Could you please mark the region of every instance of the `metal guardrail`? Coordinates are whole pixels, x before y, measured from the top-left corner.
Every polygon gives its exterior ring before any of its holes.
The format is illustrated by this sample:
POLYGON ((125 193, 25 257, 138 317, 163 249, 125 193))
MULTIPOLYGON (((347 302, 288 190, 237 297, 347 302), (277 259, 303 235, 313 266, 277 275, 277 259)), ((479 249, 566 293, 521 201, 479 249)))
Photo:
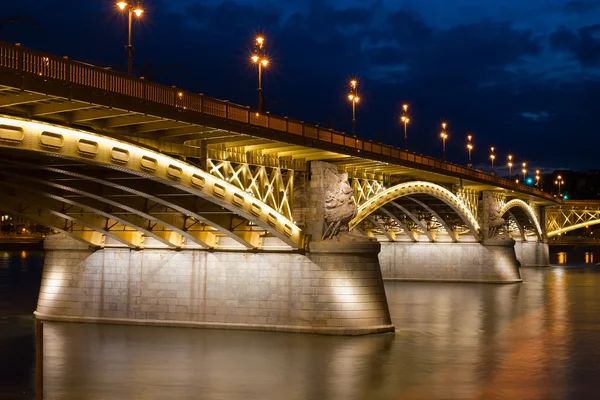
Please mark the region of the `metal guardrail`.
POLYGON ((346 149, 363 153, 367 159, 369 154, 386 157, 389 163, 401 162, 414 164, 413 168, 431 170, 442 173, 446 172, 458 177, 478 181, 529 194, 559 203, 552 195, 505 179, 430 157, 408 152, 392 146, 347 136, 343 133, 283 117, 257 113, 248 107, 190 92, 175 87, 158 84, 118 72, 46 53, 30 50, 21 46, 0 42, 0 68, 57 80, 69 85, 79 85, 136 98, 151 102, 197 112, 211 116, 244 123, 339 146, 346 149))

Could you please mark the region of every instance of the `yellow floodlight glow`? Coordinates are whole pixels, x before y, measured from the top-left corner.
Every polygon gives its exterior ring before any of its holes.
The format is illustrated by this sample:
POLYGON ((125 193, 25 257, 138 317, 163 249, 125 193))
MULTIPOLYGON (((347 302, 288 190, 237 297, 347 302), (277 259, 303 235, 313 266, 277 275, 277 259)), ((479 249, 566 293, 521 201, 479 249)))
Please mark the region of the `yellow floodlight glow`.
POLYGON ((268 65, 269 61, 266 59, 262 59, 261 61, 262 65, 266 67, 268 65))
POLYGON ((120 1, 116 4, 120 10, 124 10, 127 6, 127 3, 123 1, 120 1))
MULTIPOLYGON (((181 184, 194 189, 200 195, 205 192, 207 196, 212 196, 208 188, 217 183, 224 187, 227 192, 244 199, 243 206, 230 204, 225 206, 266 228, 272 226, 276 235, 290 246, 295 248, 302 247, 302 230, 290 220, 272 207, 248 194, 230 183, 226 182, 192 165, 170 157, 164 154, 115 139, 86 131, 46 123, 30 121, 19 118, 0 115, 0 125, 19 128, 25 135, 22 143, 34 143, 34 138, 39 138, 43 132, 51 132, 63 137, 64 141, 60 148, 66 158, 84 159, 77 149, 78 143, 82 140, 98 143, 100 149, 106 149, 109 153, 117 150, 128 156, 123 168, 133 168, 140 163, 143 157, 155 160, 160 167, 150 172, 145 172, 162 180, 168 180, 168 167, 180 173, 181 184), (196 176, 203 181, 202 185, 198 186, 193 183, 196 176), (252 209, 254 203, 260 211, 259 215, 254 214, 252 209), (269 215, 274 216, 275 222, 269 221, 269 215)), ((44 148, 33 147, 28 150, 43 153, 50 153, 44 148)), ((5 143, 0 142, 0 148, 7 147, 5 143)), ((100 151, 96 157, 102 157, 100 151)))
POLYGON ((259 35, 256 39, 256 43, 261 46, 263 45, 264 41, 264 37, 260 36, 259 35))
POLYGON ((143 15, 144 10, 138 6, 139 7, 133 10, 134 14, 138 17, 141 17, 142 13, 143 15))
POLYGON ((354 95, 350 94, 349 96, 348 94, 348 99, 351 101, 353 101, 354 97, 354 95))
POLYGON ((257 63, 259 59, 260 58, 256 55, 253 55, 251 58, 251 60, 255 63, 257 63))
POLYGON ((408 108, 408 105, 406 104, 403 105, 403 110, 406 112, 408 108))

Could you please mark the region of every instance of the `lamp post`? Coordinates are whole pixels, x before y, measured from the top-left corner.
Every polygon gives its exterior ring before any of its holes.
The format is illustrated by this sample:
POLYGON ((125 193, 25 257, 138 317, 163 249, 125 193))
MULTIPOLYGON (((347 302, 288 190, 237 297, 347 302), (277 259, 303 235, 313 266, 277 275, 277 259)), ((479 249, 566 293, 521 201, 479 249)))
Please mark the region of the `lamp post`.
POLYGON ((540 170, 536 170, 535 173, 536 173, 535 178, 536 183, 535 184, 538 189, 539 189, 540 183, 540 170))
POLYGON ((513 156, 509 154, 508 157, 509 176, 509 180, 512 180, 512 173, 513 161, 512 163, 513 156))
POLYGON ((404 147, 405 151, 408 151, 407 142, 407 124, 408 124, 410 120, 407 114, 408 106, 409 105, 405 104, 403 106, 403 114, 401 118, 401 120, 404 126, 404 147))
POLYGON ((523 181, 524 184, 528 183, 527 182, 526 180, 527 170, 526 168, 527 164, 528 163, 524 162, 522 164, 523 181))
POLYGON ((265 42, 265 38, 259 30, 257 37, 255 39, 255 46, 254 53, 251 58, 253 63, 257 64, 258 68, 258 85, 257 89, 258 95, 258 111, 263 114, 264 110, 264 100, 262 84, 262 69, 267 67, 269 61, 266 56, 264 44, 265 42))
POLYGON ((353 136, 356 136, 356 106, 360 99, 358 95, 357 86, 358 82, 354 77, 350 82, 350 92, 348 96, 348 98, 350 101, 352 105, 352 126, 353 136))
POLYGON ((561 176, 562 175, 558 175, 556 181, 555 179, 555 184, 559 185, 558 186, 558 193, 559 197, 562 196, 561 190, 561 186, 565 183, 561 176))
POLYGON ((472 140, 472 135, 469 134, 467 137, 467 141, 468 159, 468 165, 466 165, 470 168, 472 168, 472 164, 471 155, 473 147, 472 140))
POLYGON ((494 167, 494 163, 496 156, 494 152, 495 151, 495 147, 491 146, 493 147, 490 147, 490 156, 492 169, 492 173, 494 176, 495 172, 494 167))
POLYGON ((445 161, 446 159, 446 140, 448 137, 448 135, 446 129, 447 125, 444 121, 441 125, 442 127, 442 131, 440 135, 440 136, 442 139, 442 151, 443 149, 442 156, 442 160, 445 161))
POLYGON ((127 9, 128 13, 128 43, 126 47, 128 60, 128 74, 132 74, 133 53, 132 38, 132 26, 133 14, 138 18, 140 18, 144 12, 144 11, 141 5, 141 1, 137 0, 135 3, 131 0, 127 1, 120 1, 116 3, 117 7, 122 11, 127 9))

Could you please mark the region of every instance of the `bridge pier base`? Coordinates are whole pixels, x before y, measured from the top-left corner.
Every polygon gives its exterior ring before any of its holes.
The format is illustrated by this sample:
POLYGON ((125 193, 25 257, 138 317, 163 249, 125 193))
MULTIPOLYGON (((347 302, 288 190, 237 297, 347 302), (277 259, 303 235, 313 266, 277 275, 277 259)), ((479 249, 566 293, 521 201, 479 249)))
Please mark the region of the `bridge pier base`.
POLYGON ((522 267, 546 267, 550 266, 549 247, 548 242, 529 241, 517 241, 515 244, 515 249, 516 255, 522 267))
POLYGON ((379 256, 383 278, 390 280, 425 281, 500 283, 513 283, 522 281, 519 271, 519 264, 516 257, 512 240, 487 244, 475 243, 419 243, 381 242, 382 250, 379 256))
POLYGON ((135 250, 120 248, 107 248, 95 251, 80 243, 63 235, 50 235, 45 242, 46 256, 36 315, 41 320, 151 325, 161 325, 315 333, 342 335, 358 335, 393 331, 377 257, 379 243, 354 243, 338 246, 333 242, 315 244, 307 254, 294 253, 181 251, 155 249, 135 250))

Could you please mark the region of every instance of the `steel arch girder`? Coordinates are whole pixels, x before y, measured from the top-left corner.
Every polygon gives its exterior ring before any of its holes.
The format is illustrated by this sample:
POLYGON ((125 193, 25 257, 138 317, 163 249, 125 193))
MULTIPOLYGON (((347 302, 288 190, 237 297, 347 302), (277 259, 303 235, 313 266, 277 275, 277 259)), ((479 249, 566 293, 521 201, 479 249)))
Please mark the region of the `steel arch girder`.
POLYGON ((153 179, 206 199, 242 216, 277 237, 292 248, 304 248, 304 236, 302 230, 291 221, 266 204, 228 183, 221 180, 198 168, 160 153, 114 139, 88 132, 37 122, 28 121, 13 117, 0 117, 0 143, 0 147, 18 149, 41 153, 129 172, 147 179, 153 179))
MULTIPOLYGON (((74 230, 72 224, 70 228, 66 226, 66 220, 52 214, 23 214, 18 208, 14 209, 1 202, 0 209, 2 211, 11 213, 38 223, 48 228, 65 234, 81 242, 94 247, 102 247, 105 243, 105 234, 94 230, 74 230)), ((4 198, 1 195, 0 198, 4 198)))
POLYGON ((432 235, 432 232, 428 230, 426 226, 419 220, 417 216, 416 216, 407 209, 394 201, 391 201, 387 204, 390 204, 397 208, 410 218, 423 232, 431 242, 435 242, 436 238, 432 235))
MULTIPOLYGON (((150 181, 138 179, 128 181, 127 186, 117 183, 117 181, 98 178, 54 167, 43 167, 43 169, 54 173, 79 179, 79 181, 70 181, 69 185, 79 190, 88 191, 95 189, 90 187, 94 183, 110 188, 135 195, 152 201, 179 212, 183 216, 193 218, 203 223, 212 227, 219 232, 239 243, 242 247, 250 249, 259 247, 258 236, 259 232, 253 231, 247 231, 253 235, 239 233, 233 232, 225 227, 227 221, 223 221, 223 218, 208 217, 199 213, 194 207, 184 203, 177 197, 164 196, 162 197, 151 193, 150 181)), ((198 237, 199 240, 205 240, 208 244, 212 238, 206 238, 198 237)), ((172 186, 164 186, 165 190, 172 190, 172 186)), ((202 199, 192 195, 188 194, 190 198, 202 199)), ((201 199, 205 202, 209 200, 201 199)))
POLYGON ((137 231, 114 231, 108 230, 101 226, 103 222, 106 227, 107 220, 103 217, 91 215, 76 217, 69 215, 34 204, 28 199, 24 201, 17 197, 0 194, 1 206, 26 218, 37 222, 47 227, 56 229, 69 234, 77 239, 83 240, 95 246, 104 246, 106 242, 95 235, 87 234, 79 236, 73 235, 72 225, 70 231, 66 229, 69 221, 95 232, 102 236, 108 237, 130 248, 140 248, 143 243, 143 238, 141 232, 137 231), (37 212, 29 213, 25 212, 28 208, 37 209, 37 212), (46 214, 42 213, 44 210, 46 214), (62 229, 60 222, 62 222, 62 229))
POLYGON ((510 211, 507 211, 507 214, 512 218, 516 225, 520 235, 523 241, 525 241, 527 240, 525 232, 525 230, 514 214, 510 211))
POLYGON ((416 242, 418 241, 418 237, 413 231, 409 230, 407 226, 391 212, 384 207, 383 206, 379 208, 379 211, 381 211, 387 215, 391 218, 404 230, 411 240, 411 241, 416 242))
MULTIPOLYGON (((434 210, 429 206, 423 202, 410 196, 404 196, 419 205, 432 214, 444 228, 452 240, 454 242, 458 242, 458 238, 456 232, 452 231, 451 229, 444 219, 434 210)), ((475 236, 476 240, 478 238, 475 236)))
POLYGON ((533 209, 525 201, 518 199, 512 199, 505 204, 502 208, 500 212, 501 216, 505 215, 511 208, 515 207, 519 207, 524 210, 526 214, 534 226, 536 233, 538 237, 538 240, 542 240, 543 236, 543 231, 536 215, 533 209))
POLYGON ((381 230, 383 234, 387 237, 388 240, 392 242, 396 240, 392 237, 392 236, 385 228, 377 219, 374 215, 370 215, 366 218, 372 223, 379 229, 381 230))
POLYGON ((469 209, 458 197, 448 190, 434 183, 422 181, 412 181, 399 184, 389 188, 379 193, 360 206, 356 217, 349 224, 351 229, 363 220, 367 216, 386 204, 391 202, 396 199, 405 196, 415 194, 424 194, 432 196, 442 201, 455 211, 479 240, 479 224, 469 209))
MULTIPOLYGON (((78 194, 80 196, 75 200, 70 196, 65 197, 60 193, 49 193, 64 202, 70 202, 81 207, 86 207, 92 210, 102 210, 103 205, 109 205, 133 213, 129 216, 125 215, 119 212, 119 218, 133 227, 158 240, 170 247, 183 247, 182 238, 185 238, 201 247, 206 248, 214 247, 214 240, 211 245, 208 241, 202 241, 199 237, 192 235, 177 227, 177 221, 169 221, 164 218, 160 218, 150 213, 146 213, 122 198, 120 203, 95 194, 74 188, 69 185, 59 184, 50 180, 42 180, 0 170, 0 174, 8 174, 21 180, 28 181, 53 188, 78 194), (171 230, 159 229, 155 229, 156 224, 171 230), (148 225, 148 229, 143 227, 148 225), (153 222, 155 225, 151 226, 153 222)), ((116 219, 114 214, 109 213, 112 219, 116 219)))
MULTIPOLYGON (((50 210, 55 211, 58 209, 66 210, 65 204, 82 209, 78 212, 62 211, 63 215, 84 215, 84 209, 108 220, 112 220, 122 225, 130 228, 161 243, 167 247, 176 248, 181 246, 181 237, 173 237, 168 234, 159 234, 144 227, 143 224, 148 221, 135 215, 122 215, 118 216, 113 213, 106 212, 99 208, 97 204, 92 205, 94 199, 88 199, 81 202, 68 199, 57 194, 22 186, 11 182, 1 182, 0 185, 6 185, 18 190, 18 197, 28 198, 30 202, 42 206, 50 210), (39 197, 33 198, 26 195, 26 191, 37 196, 43 196, 45 199, 42 204, 39 197), (54 205, 50 208, 46 205, 54 205)), ((142 247, 141 243, 135 247, 142 247)))

